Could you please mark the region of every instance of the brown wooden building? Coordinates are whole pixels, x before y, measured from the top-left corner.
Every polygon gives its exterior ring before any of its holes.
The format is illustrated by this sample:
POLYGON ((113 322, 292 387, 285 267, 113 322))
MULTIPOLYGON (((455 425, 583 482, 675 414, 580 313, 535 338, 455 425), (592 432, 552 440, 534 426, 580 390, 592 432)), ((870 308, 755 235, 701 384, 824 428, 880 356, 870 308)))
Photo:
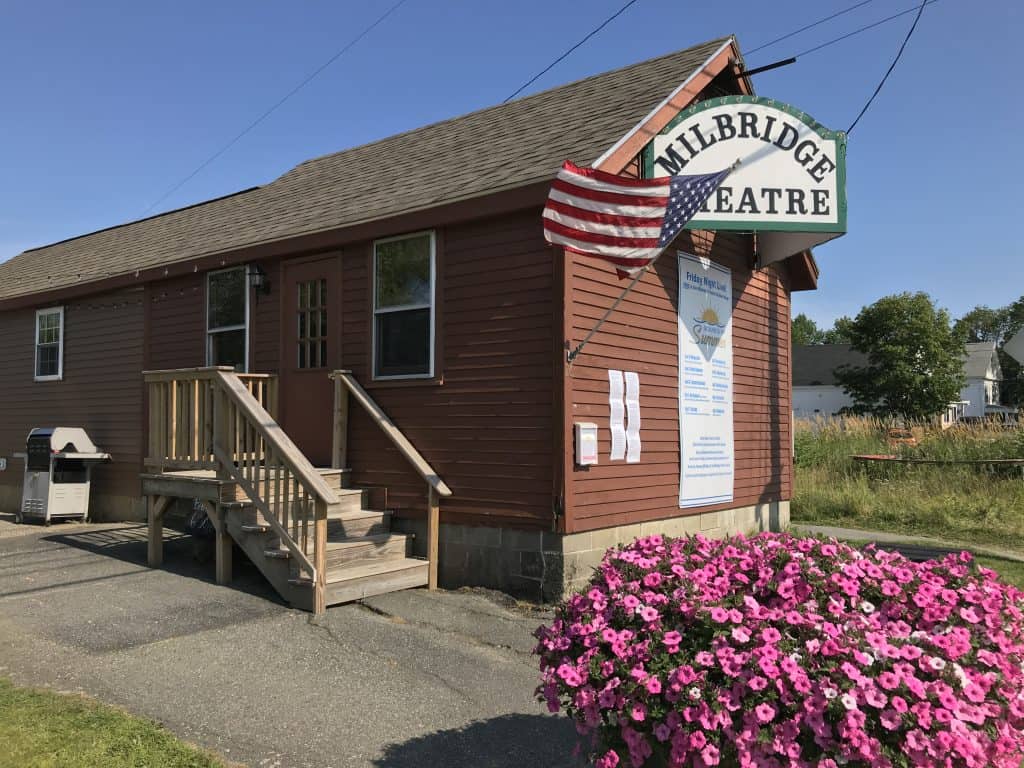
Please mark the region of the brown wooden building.
MULTIPOLYGON (((81 425, 114 461, 95 470, 92 509, 98 519, 145 519, 147 498, 155 538, 171 497, 204 498, 221 531, 219 578, 227 579, 232 536, 292 603, 311 607, 427 580, 426 556, 434 533, 441 584, 478 584, 549 598, 580 582, 607 546, 648 531, 726 533, 784 523, 791 491, 789 321, 790 292, 815 288, 816 269, 809 252, 759 269, 751 234, 697 231, 683 234, 673 246, 732 269, 734 373, 735 484, 732 503, 680 510, 676 260, 662 258, 569 366, 566 355, 611 304, 623 286, 608 266, 545 244, 540 215, 554 173, 565 159, 639 177, 644 144, 685 107, 702 99, 749 92, 736 42, 726 38, 302 164, 263 187, 28 251, 0 266, 0 456, 9 460, 0 477, 0 506, 11 511, 19 506, 23 466, 14 457, 32 426, 81 425), (640 463, 607 462, 609 368, 629 368, 640 376, 643 454, 640 463), (596 422, 602 461, 580 468, 574 461, 573 424, 596 422), (439 508, 440 531, 429 531, 430 510, 439 508)), ((160 560, 159 540, 152 541, 151 561, 160 560)))

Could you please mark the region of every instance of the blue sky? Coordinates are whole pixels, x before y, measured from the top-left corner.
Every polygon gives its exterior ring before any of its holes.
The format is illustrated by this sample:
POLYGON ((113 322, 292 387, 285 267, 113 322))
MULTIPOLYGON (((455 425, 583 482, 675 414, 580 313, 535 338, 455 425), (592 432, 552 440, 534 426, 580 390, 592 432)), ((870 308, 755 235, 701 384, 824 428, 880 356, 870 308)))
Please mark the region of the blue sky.
MULTIPOLYGON (((0 99, 0 260, 31 247, 139 217, 155 200, 346 43, 387 7, 384 3, 326 2, 65 2, 0 0, 0 99)), ((1018 138, 1024 119, 1017 56, 1024 14, 1019 2, 941 0, 927 8, 900 64, 850 139, 848 161, 849 234, 816 250, 822 273, 818 292, 797 294, 794 306, 824 324, 888 293, 924 289, 957 315, 977 304, 1002 305, 1024 293, 1024 252, 1018 232, 1022 159, 1018 138)), ((622 0, 516 0, 408 0, 397 12, 217 161, 158 207, 175 208, 271 180, 303 160, 499 102, 622 4, 622 0)), ((746 51, 850 4, 855 0, 749 2, 692 4, 669 0, 640 0, 610 26, 531 87, 536 91, 734 32, 746 51)), ((758 93, 796 104, 830 128, 845 130, 882 76, 912 20, 911 14, 755 78, 758 93)), ((747 57, 751 67, 789 56, 914 4, 914 0, 876 0, 825 25, 747 57)))

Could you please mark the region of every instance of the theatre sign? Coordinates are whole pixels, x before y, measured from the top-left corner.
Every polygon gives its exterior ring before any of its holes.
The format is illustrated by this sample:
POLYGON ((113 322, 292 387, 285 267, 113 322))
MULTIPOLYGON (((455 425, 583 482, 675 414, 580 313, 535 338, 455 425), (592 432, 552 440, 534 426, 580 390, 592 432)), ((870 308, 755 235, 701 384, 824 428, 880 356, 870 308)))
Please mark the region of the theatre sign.
POLYGON ((802 112, 786 104, 754 96, 730 96, 703 101, 682 112, 645 148, 645 177, 716 172, 740 160, 737 167, 689 224, 688 229, 755 231, 760 234, 762 263, 778 260, 831 239, 846 231, 845 165, 846 141, 845 133, 828 130, 802 112))

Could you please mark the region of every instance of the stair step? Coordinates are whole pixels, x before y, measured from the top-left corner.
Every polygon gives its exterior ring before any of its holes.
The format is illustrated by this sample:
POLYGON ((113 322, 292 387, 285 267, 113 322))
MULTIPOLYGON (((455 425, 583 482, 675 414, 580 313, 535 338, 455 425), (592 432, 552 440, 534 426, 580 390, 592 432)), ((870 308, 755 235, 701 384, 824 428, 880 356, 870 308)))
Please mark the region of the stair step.
POLYGON ((426 586, 428 577, 428 561, 407 557, 393 559, 355 560, 349 563, 329 568, 326 575, 327 587, 326 604, 330 605, 358 600, 371 596, 419 586, 426 586))
MULTIPOLYGON (((348 513, 354 513, 362 511, 366 492, 361 489, 335 489, 334 493, 338 496, 338 503, 329 507, 327 515, 328 519, 338 518, 348 513)), ((260 513, 247 497, 240 500, 223 504, 234 512, 242 517, 244 523, 261 523, 260 513)), ((276 508, 276 503, 272 498, 268 503, 271 510, 276 508)))
MULTIPOLYGON (((385 535, 390 532, 390 512, 383 510, 359 510, 354 512, 344 512, 328 513, 327 530, 329 542, 339 542, 361 537, 385 535)), ((253 515, 239 525, 243 532, 255 535, 274 535, 274 528, 260 515, 253 515)))
POLYGON ((384 533, 360 537, 350 538, 340 541, 329 541, 327 545, 327 552, 326 556, 328 568, 338 565, 358 560, 373 559, 393 559, 406 557, 412 539, 412 535, 384 533))
POLYGON ((323 468, 317 468, 317 471, 325 481, 329 487, 336 491, 349 488, 351 483, 351 469, 347 468, 343 469, 323 468))

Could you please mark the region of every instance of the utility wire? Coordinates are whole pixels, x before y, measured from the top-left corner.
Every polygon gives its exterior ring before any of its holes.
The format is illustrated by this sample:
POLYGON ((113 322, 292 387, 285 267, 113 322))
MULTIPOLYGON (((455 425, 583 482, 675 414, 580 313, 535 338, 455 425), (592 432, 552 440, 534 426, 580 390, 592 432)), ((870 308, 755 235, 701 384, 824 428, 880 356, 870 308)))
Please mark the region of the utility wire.
POLYGON ((916 16, 894 59, 885 74, 872 94, 850 126, 847 130, 847 135, 849 135, 868 109, 881 90, 890 74, 893 72, 917 26, 928 0, 922 0, 916 16))
POLYGON ((635 4, 638 0, 630 0, 584 37, 520 87, 501 102, 504 104, 511 100, 566 58, 577 49, 598 33, 610 23, 623 13, 631 6, 635 4))
POLYGON ((402 6, 408 0, 398 0, 374 21, 349 42, 258 117, 232 139, 205 160, 187 176, 165 192, 142 213, 143 218, 164 200, 182 187, 227 151, 235 144, 342 56, 347 52, 402 6))
POLYGON ((768 42, 746 51, 746 55, 750 55, 796 35, 813 28, 870 3, 875 0, 863 0, 855 4, 809 24, 774 39, 768 42))
POLYGON ((916 10, 920 11, 925 6, 938 2, 938 0, 925 0, 920 7, 916 6, 910 8, 854 30, 796 54, 796 59, 822 49, 866 31, 913 12, 916 10))

